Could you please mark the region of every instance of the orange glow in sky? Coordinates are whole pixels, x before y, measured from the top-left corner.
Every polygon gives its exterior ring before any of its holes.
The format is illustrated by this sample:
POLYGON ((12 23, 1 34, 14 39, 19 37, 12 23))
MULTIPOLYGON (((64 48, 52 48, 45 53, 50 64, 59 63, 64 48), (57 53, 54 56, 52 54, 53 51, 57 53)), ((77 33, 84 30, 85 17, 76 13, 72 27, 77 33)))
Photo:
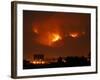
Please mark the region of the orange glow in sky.
POLYGON ((79 33, 71 33, 68 35, 74 38, 77 38, 79 35, 79 33))
MULTIPOLYGON (((64 12, 60 11, 47 11, 35 10, 37 11, 29 10, 23 10, 23 55, 23 59, 28 60, 29 60, 33 61, 33 54, 39 54, 37 53, 44 54, 45 57, 50 58, 60 57, 75 56, 87 56, 90 52, 91 54, 91 15, 88 13, 84 13, 76 12, 78 13, 73 12, 69 12, 65 11, 64 12)), ((40 62, 38 61, 36 62, 34 61, 33 64, 44 64, 44 62, 40 62)))
POLYGON ((33 32, 37 33, 38 34, 39 33, 37 28, 33 28, 33 32))
POLYGON ((37 36, 36 41, 44 45, 53 46, 53 43, 58 42, 56 41, 62 40, 62 37, 60 33, 58 32, 51 32, 53 31, 47 32, 41 32, 37 31, 39 32, 35 31, 37 32, 33 31, 36 33, 38 33, 38 38, 37 36))
POLYGON ((52 33, 50 37, 51 37, 51 41, 54 42, 59 41, 57 40, 61 40, 61 36, 60 35, 56 33, 52 33))

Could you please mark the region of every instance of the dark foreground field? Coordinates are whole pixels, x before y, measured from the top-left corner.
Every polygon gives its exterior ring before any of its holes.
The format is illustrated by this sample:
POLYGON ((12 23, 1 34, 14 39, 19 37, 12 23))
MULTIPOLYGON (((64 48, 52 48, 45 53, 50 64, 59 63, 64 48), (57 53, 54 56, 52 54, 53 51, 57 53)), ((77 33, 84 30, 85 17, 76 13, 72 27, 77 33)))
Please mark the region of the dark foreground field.
POLYGON ((64 60, 67 62, 63 62, 62 59, 63 58, 60 58, 56 61, 58 62, 53 62, 46 64, 35 64, 28 62, 30 61, 23 60, 23 69, 30 69, 43 68, 50 68, 63 67, 71 67, 84 66, 90 66, 91 65, 90 60, 86 59, 88 58, 82 57, 68 57, 64 60))

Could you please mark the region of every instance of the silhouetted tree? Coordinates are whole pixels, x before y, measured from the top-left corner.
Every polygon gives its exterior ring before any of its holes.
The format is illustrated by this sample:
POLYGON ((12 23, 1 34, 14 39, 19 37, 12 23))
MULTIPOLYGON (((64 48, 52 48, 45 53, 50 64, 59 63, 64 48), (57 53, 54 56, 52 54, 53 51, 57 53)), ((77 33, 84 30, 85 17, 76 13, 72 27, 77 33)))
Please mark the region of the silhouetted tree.
POLYGON ((78 56, 73 57, 69 56, 71 57, 66 57, 65 59, 68 66, 82 66, 89 65, 87 58, 83 57, 85 56, 81 57, 76 57, 78 56))
POLYGON ((62 62, 62 57, 59 57, 58 59, 58 63, 62 63, 63 61, 62 62))

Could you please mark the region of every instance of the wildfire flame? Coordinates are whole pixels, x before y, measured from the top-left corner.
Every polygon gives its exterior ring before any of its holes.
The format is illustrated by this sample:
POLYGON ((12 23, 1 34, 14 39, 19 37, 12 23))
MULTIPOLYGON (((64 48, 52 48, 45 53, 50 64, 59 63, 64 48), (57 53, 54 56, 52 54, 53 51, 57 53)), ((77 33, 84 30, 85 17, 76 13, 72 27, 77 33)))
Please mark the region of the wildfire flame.
MULTIPOLYGON (((64 36, 62 33, 60 33, 62 32, 57 29, 56 30, 54 29, 55 30, 51 29, 50 31, 48 30, 47 32, 47 29, 44 29, 44 31, 40 31, 43 29, 39 29, 35 27, 34 26, 33 31, 34 33, 38 34, 36 40, 38 43, 48 46, 53 47, 60 45, 58 44, 62 44, 64 43, 60 41, 63 40, 64 36), (46 31, 45 32, 45 30, 46 30, 46 31)), ((81 36, 85 34, 85 32, 68 32, 65 36, 66 37, 69 36, 75 39, 80 37, 81 36), (66 36, 66 35, 67 35, 68 36, 66 36)))
POLYGON ((54 42, 55 42, 62 39, 60 35, 56 33, 52 33, 51 36, 51 41, 54 42))
POLYGON ((77 33, 71 33, 68 35, 74 38, 76 38, 80 35, 77 33))
POLYGON ((33 32, 37 34, 39 33, 37 28, 33 28, 33 32))
POLYGON ((59 33, 49 32, 48 35, 47 39, 49 47, 50 45, 51 47, 53 43, 62 39, 61 35, 59 33))

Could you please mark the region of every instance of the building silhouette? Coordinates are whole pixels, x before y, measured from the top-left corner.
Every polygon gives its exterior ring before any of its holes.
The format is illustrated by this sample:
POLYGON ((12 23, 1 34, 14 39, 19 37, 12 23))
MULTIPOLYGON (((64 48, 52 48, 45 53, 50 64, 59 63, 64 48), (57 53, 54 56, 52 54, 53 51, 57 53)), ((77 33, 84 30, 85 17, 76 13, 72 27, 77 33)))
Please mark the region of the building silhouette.
POLYGON ((34 60, 44 60, 44 55, 42 54, 34 54, 33 57, 34 60))

